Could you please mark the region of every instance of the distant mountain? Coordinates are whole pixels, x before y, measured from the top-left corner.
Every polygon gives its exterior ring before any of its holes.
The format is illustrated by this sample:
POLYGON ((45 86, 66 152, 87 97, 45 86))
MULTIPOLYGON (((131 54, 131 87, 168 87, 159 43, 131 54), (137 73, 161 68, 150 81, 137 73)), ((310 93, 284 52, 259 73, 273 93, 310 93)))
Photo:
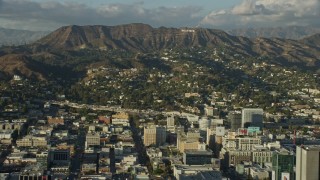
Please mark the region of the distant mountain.
POLYGON ((315 34, 320 33, 320 28, 307 26, 290 26, 288 27, 265 28, 257 28, 237 29, 227 31, 229 34, 237 36, 242 36, 250 38, 264 37, 265 38, 274 38, 291 39, 298 40, 315 34))
MULTIPOLYGON (((197 28, 164 28, 166 27, 154 28, 145 24, 129 24, 117 26, 74 26, 76 25, 62 27, 35 42, 25 46, 0 48, 0 63, 2 67, 0 70, 6 74, 22 73, 28 77, 32 76, 31 71, 38 72, 42 75, 34 75, 39 79, 46 78, 49 72, 61 74, 68 72, 72 72, 68 69, 60 73, 58 68, 74 68, 79 65, 84 66, 93 63, 107 62, 115 65, 119 64, 116 59, 112 59, 108 54, 109 51, 140 53, 158 52, 167 49, 188 49, 200 47, 210 49, 216 48, 226 52, 230 55, 241 55, 247 58, 251 58, 266 57, 284 66, 295 66, 301 68, 306 68, 316 70, 320 68, 320 53, 319 40, 318 36, 308 38, 301 40, 291 40, 276 38, 256 38, 252 39, 240 36, 234 36, 220 30, 197 28), (47 68, 48 72, 41 70, 41 66, 47 68), (20 58, 20 54, 28 58, 20 58), (18 68, 23 65, 25 68, 18 68), (52 70, 53 66, 56 69, 52 70)), ((137 63, 132 60, 132 64, 137 63)), ((147 64, 156 63, 155 61, 147 64)))
POLYGON ((22 30, 10 29, 0 28, 0 46, 3 45, 19 45, 28 44, 33 42, 43 37, 48 34, 49 34, 49 32, 41 31, 32 31, 22 30))
POLYGON ((205 47, 219 46, 223 44, 246 43, 247 39, 231 36, 224 32, 219 30, 205 29, 187 29, 167 28, 163 27, 157 28, 152 28, 151 26, 143 24, 127 24, 129 25, 111 26, 70 26, 62 27, 36 42, 32 45, 38 48, 48 48, 72 50, 85 49, 96 49, 107 50, 116 49, 132 51, 145 51, 159 50, 167 48, 184 47, 201 46, 205 47))
POLYGON ((129 25, 111 26, 67 26, 60 28, 43 38, 30 45, 35 51, 41 51, 53 49, 68 50, 76 51, 82 49, 119 50, 138 52, 147 52, 156 51, 173 48, 186 48, 197 47, 218 48, 222 47, 231 51, 235 54, 239 54, 256 57, 263 56, 268 56, 289 63, 299 63, 304 66, 314 66, 320 62, 319 57, 320 53, 319 48, 311 44, 306 44, 302 41, 290 40, 275 38, 271 39, 265 38, 259 38, 251 39, 244 37, 230 35, 223 31, 219 30, 199 28, 189 29, 167 28, 163 27, 157 28, 152 28, 151 26, 143 24, 127 24, 129 25))
POLYGON ((316 34, 303 39, 300 41, 306 44, 312 45, 315 46, 320 47, 320 33, 318 34, 316 34))

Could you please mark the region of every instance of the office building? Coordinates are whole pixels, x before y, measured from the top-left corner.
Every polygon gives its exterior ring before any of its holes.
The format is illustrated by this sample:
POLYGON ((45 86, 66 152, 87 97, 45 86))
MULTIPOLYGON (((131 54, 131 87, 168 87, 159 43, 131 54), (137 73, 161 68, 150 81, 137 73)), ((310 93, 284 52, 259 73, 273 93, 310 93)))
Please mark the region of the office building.
POLYGON ((185 152, 183 154, 183 163, 186 165, 195 165, 212 164, 213 162, 213 152, 210 150, 185 150, 185 152))
POLYGON ((194 166, 186 165, 174 165, 173 168, 173 174, 177 180, 190 179, 196 179, 200 180, 205 179, 213 179, 218 180, 222 179, 222 176, 220 171, 214 171, 212 165, 192 165, 194 166), (205 175, 203 175, 207 173, 209 174, 205 175))
POLYGON ((88 133, 86 136, 86 147, 95 146, 99 146, 100 144, 100 135, 97 133, 88 133))
POLYGON ((241 127, 250 127, 248 126, 258 127, 262 128, 263 126, 263 109, 259 108, 243 108, 242 111, 241 127))
POLYGON ((229 125, 231 130, 235 130, 234 131, 239 129, 240 127, 241 129, 242 117, 241 112, 239 112, 233 111, 235 112, 230 112, 228 115, 228 119, 229 125))
POLYGON ((70 160, 70 150, 55 149, 51 149, 49 153, 49 157, 50 163, 57 164, 68 164, 70 160))
POLYGON ((241 150, 253 150, 253 147, 257 145, 261 145, 262 143, 261 139, 259 138, 243 137, 243 138, 241 137, 236 139, 238 139, 238 149, 241 150))
POLYGON ((164 144, 166 141, 166 128, 161 126, 147 126, 149 127, 144 127, 144 145, 147 146, 153 145, 158 146, 164 144))
POLYGON ((45 147, 47 146, 47 142, 46 137, 40 136, 39 137, 37 136, 28 135, 22 138, 23 139, 18 139, 16 142, 17 146, 20 147, 45 147))
POLYGON ((186 150, 195 150, 199 149, 200 144, 199 140, 200 136, 200 132, 196 130, 192 129, 193 130, 189 130, 187 133, 181 132, 179 132, 177 136, 177 147, 179 150, 179 151, 183 153, 186 150))
POLYGON ((320 178, 320 146, 318 145, 311 145, 307 146, 297 146, 296 151, 296 180, 319 180, 320 178))
POLYGON ((279 152, 275 152, 272 157, 272 167, 273 171, 272 174, 274 180, 281 180, 283 179, 282 176, 285 175, 290 179, 294 179, 294 169, 295 159, 294 155, 287 151, 283 150, 279 152))
POLYGON ((256 149, 252 151, 252 162, 257 163, 261 165, 265 165, 263 164, 268 163, 272 162, 273 151, 270 151, 265 148, 260 148, 262 149, 256 149))
POLYGON ((232 150, 228 151, 228 150, 224 148, 223 147, 219 156, 223 158, 223 162, 224 166, 229 167, 232 165, 233 166, 235 166, 243 162, 244 161, 251 161, 252 157, 252 153, 251 151, 247 151, 241 150, 242 151, 236 150, 232 150))

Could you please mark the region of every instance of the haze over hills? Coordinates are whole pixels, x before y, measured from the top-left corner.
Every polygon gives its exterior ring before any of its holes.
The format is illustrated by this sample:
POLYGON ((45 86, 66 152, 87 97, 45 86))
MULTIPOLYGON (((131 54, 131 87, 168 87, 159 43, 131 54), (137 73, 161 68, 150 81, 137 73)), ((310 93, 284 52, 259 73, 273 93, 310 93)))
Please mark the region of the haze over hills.
POLYGON ((265 38, 273 38, 292 39, 297 40, 302 39, 315 34, 320 33, 320 28, 318 27, 304 26, 291 26, 287 27, 282 27, 262 28, 254 28, 236 29, 225 31, 228 33, 232 35, 238 36, 242 36, 250 38, 264 37, 265 38))
POLYGON ((50 33, 51 32, 43 31, 31 31, 25 30, 11 29, 1 28, 0 26, 0 46, 3 45, 19 45, 28 44, 40 39, 41 38, 50 33))
MULTIPOLYGON (((15 55, 22 54, 32 60, 46 64, 63 67, 67 64, 73 67, 86 64, 95 63, 109 58, 108 52, 113 51, 118 51, 134 53, 142 53, 159 52, 168 49, 187 49, 194 48, 219 49, 225 51, 233 55, 240 55, 249 58, 267 57, 285 66, 295 66, 315 70, 320 66, 320 59, 319 35, 301 40, 290 40, 275 38, 270 39, 266 38, 259 38, 251 39, 244 37, 232 36, 223 31, 219 30, 199 28, 186 28, 182 29, 176 28, 164 28, 166 27, 154 28, 145 24, 129 24, 117 26, 74 26, 76 25, 62 27, 37 41, 29 45, 12 48, 0 49, 0 54, 2 59, 2 63, 15 59, 15 55), (7 56, 12 56, 12 58, 3 58, 7 56)), ((13 71, 19 70, 19 68, 8 68, 11 72, 5 71, 5 74, 13 74, 13 71)), ((11 67, 15 64, 10 63, 5 65, 11 67)), ((29 77, 31 73, 21 73, 29 77)), ((25 60, 21 59, 18 63, 25 60)), ((42 73, 36 68, 37 72, 42 73)), ((130 64, 134 63, 130 60, 130 64)), ((112 63, 117 65, 117 62, 112 63)), ((41 76, 46 78, 46 75, 41 76)))
POLYGON ((307 44, 314 46, 320 47, 320 33, 313 35, 305 38, 300 41, 304 43, 307 44))

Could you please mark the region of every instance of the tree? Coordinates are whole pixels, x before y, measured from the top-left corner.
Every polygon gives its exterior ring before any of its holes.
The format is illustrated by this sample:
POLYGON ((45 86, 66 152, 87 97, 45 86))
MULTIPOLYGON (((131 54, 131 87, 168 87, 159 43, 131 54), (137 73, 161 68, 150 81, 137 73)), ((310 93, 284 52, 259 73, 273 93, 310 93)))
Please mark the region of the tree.
POLYGON ((159 175, 163 174, 165 172, 161 169, 157 168, 157 169, 153 171, 154 174, 159 175))

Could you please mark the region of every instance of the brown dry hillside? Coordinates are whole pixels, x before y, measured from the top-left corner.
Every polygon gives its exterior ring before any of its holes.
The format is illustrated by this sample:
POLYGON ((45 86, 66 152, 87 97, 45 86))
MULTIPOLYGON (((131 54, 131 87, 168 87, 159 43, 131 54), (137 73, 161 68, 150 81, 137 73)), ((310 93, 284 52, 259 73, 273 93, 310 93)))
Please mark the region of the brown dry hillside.
POLYGON ((57 49, 64 50, 71 50, 75 51, 81 49, 121 50, 139 52, 145 52, 156 51, 171 48, 180 48, 203 47, 213 48, 214 47, 224 47, 236 53, 255 57, 264 56, 269 56, 282 61, 286 61, 290 63, 294 63, 298 62, 307 66, 312 66, 319 65, 320 49, 318 41, 319 35, 312 36, 301 41, 276 38, 258 38, 252 39, 230 35, 221 30, 198 28, 167 28, 163 27, 157 28, 152 28, 151 26, 143 24, 127 24, 129 25, 109 26, 70 26, 62 27, 31 45, 34 49, 43 50, 57 49))
POLYGON ((33 61, 28 57, 24 55, 16 54, 9 54, 0 57, 0 72, 2 72, 2 78, 9 78, 16 74, 17 75, 19 75, 30 78, 35 79, 41 80, 45 80, 45 72, 42 66, 36 62, 33 61))

